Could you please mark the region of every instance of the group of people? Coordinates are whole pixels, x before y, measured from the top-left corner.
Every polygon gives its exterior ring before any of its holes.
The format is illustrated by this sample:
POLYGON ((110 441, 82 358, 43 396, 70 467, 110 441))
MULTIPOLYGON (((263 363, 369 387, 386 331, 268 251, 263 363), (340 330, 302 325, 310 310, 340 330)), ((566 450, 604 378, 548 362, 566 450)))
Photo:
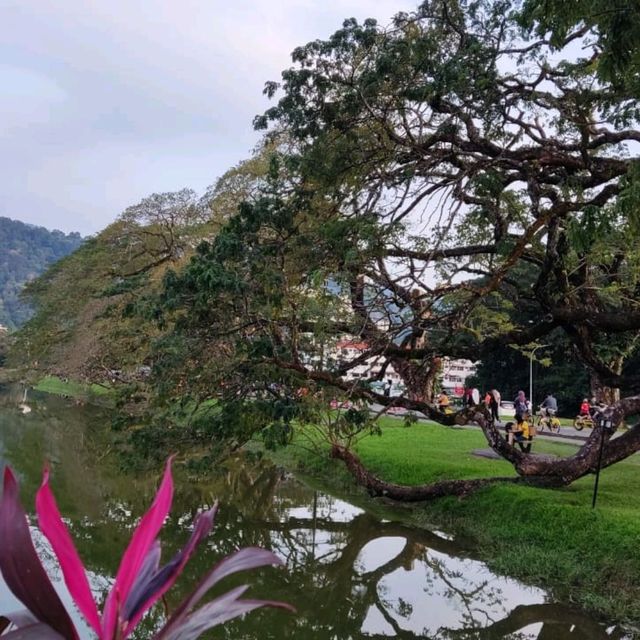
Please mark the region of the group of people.
MULTIPOLYGON (((530 403, 527 399, 524 391, 520 390, 514 400, 514 414, 515 422, 507 422, 505 426, 505 430, 509 444, 514 445, 516 442, 522 451, 528 453, 530 452, 533 439, 536 434, 535 426, 531 421, 530 403)), ((550 394, 545 400, 542 405, 542 410, 547 412, 548 415, 557 410, 557 400, 550 394)))
MULTIPOLYGON (((483 401, 490 411, 492 416, 495 421, 499 421, 499 410, 501 399, 501 395, 498 390, 493 389, 485 393, 483 401)), ((480 394, 478 388, 468 388, 464 390, 463 401, 464 406, 477 406, 480 402, 480 394)), ((442 390, 438 397, 437 401, 438 407, 442 413, 447 413, 451 411, 451 402, 449 396, 445 390, 442 390)))
MULTIPOLYGON (((484 396, 483 402, 491 412, 492 416, 495 421, 499 420, 499 410, 501 399, 501 395, 498 390, 493 389, 486 392, 484 396)), ((463 401, 464 406, 477 406, 480 402, 480 394, 478 388, 468 388, 464 390, 463 401)), ((445 390, 442 390, 437 399, 438 408, 444 413, 450 411, 451 402, 449 396, 445 390)))
MULTIPOLYGON (((510 421, 505 424, 505 430, 509 444, 518 444, 522 451, 529 452, 536 433, 536 429, 531 417, 531 404, 524 391, 520 390, 514 400, 514 421, 510 421)), ((501 400, 501 395, 498 390, 494 389, 486 392, 482 400, 491 413, 494 422, 499 422, 499 411, 501 400)), ((581 404, 579 415, 593 419, 594 415, 606 406, 602 403, 598 403, 594 397, 590 400, 585 398, 581 404)), ((558 402, 553 394, 548 394, 540 406, 541 416, 552 418, 558 413, 558 402)), ((481 403, 478 389, 469 388, 464 390, 463 401, 465 406, 475 406, 481 403)), ((452 412, 450 399, 447 393, 443 390, 440 394, 437 401, 438 407, 444 414, 452 412)))

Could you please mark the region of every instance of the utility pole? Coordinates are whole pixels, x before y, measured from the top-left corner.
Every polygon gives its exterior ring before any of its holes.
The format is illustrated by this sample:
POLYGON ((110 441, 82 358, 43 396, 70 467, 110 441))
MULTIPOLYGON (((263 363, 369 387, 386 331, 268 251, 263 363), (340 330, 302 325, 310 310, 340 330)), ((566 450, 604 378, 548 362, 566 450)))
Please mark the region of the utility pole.
POLYGON ((551 345, 536 345, 530 353, 530 369, 529 400, 531 403, 531 409, 532 415, 534 410, 533 395, 533 357, 535 353, 538 349, 543 348, 550 346, 551 345))

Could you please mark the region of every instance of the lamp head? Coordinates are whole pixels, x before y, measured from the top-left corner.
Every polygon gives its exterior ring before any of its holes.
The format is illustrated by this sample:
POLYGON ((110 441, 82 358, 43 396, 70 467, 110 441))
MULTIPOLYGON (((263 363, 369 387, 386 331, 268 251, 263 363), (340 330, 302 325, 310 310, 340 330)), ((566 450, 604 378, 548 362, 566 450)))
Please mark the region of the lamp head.
POLYGON ((604 415, 599 418, 599 423, 600 427, 605 429, 610 431, 613 427, 613 423, 610 417, 604 416, 604 415))

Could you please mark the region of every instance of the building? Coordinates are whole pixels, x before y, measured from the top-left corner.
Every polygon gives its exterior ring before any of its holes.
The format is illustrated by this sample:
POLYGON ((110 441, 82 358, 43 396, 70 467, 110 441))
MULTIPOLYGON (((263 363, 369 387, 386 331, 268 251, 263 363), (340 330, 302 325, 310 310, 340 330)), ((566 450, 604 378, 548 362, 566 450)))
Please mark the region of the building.
MULTIPOLYGON (((381 371, 387 360, 384 356, 371 356, 346 371, 344 376, 344 380, 356 380, 360 379, 374 381, 374 385, 382 386, 387 380, 391 381, 392 388, 391 395, 400 395, 404 393, 405 387, 403 380, 390 363, 387 365, 382 376, 381 371)), ((462 397, 464 391, 466 380, 476 372, 476 364, 470 360, 462 359, 445 359, 443 361, 441 376, 441 386, 449 395, 462 397)), ((324 352, 324 366, 330 369, 340 367, 342 364, 352 362, 361 356, 369 347, 367 342, 353 338, 346 338, 337 342, 324 352)))
POLYGON ((454 360, 448 359, 444 359, 443 364, 441 384, 444 391, 453 396, 463 396, 467 378, 475 374, 476 370, 476 364, 469 360, 463 359, 458 359, 454 360))
MULTIPOLYGON (((371 356, 347 371, 344 376, 344 380, 356 380, 361 379, 379 381, 380 385, 389 380, 392 386, 390 395, 400 395, 404 389, 403 381, 391 364, 387 365, 384 371, 384 375, 380 378, 382 369, 387 360, 382 356, 371 356)), ((352 361, 358 358, 369 348, 367 342, 348 339, 343 339, 336 343, 334 347, 327 353, 327 364, 338 367, 342 364, 352 361)))

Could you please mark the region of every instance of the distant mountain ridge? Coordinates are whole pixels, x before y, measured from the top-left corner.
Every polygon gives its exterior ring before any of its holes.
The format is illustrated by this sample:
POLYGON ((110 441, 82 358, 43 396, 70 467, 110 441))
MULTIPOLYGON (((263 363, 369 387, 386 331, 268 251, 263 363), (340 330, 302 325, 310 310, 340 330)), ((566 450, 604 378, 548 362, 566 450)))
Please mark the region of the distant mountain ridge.
POLYGON ((79 233, 66 234, 57 230, 50 231, 46 228, 32 225, 0 216, 0 324, 12 329, 18 327, 29 319, 32 313, 30 306, 20 299, 20 293, 25 283, 39 276, 52 264, 76 250, 82 244, 83 240, 79 233))

